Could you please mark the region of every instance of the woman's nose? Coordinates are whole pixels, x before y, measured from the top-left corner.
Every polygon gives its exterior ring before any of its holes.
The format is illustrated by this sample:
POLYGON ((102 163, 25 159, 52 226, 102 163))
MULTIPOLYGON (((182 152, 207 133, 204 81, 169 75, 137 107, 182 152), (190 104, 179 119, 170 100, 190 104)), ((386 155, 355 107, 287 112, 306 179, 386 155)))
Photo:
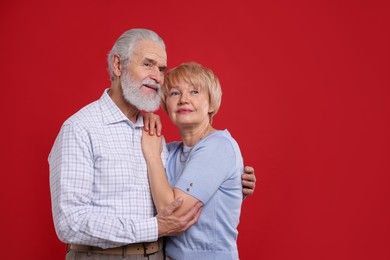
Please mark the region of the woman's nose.
POLYGON ((182 104, 188 103, 188 95, 184 93, 183 92, 180 96, 179 103, 182 104))

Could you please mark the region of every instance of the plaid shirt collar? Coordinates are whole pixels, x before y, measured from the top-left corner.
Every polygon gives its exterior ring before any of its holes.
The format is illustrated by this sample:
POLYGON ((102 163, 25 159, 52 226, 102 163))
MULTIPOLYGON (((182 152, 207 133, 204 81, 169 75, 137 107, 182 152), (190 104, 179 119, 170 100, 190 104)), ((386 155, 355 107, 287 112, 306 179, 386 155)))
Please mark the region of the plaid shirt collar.
POLYGON ((108 94, 109 89, 105 89, 103 94, 99 100, 99 104, 101 111, 103 121, 105 125, 113 124, 118 123, 124 121, 130 124, 133 128, 138 127, 144 127, 142 114, 139 114, 136 123, 134 123, 128 119, 113 101, 108 94))

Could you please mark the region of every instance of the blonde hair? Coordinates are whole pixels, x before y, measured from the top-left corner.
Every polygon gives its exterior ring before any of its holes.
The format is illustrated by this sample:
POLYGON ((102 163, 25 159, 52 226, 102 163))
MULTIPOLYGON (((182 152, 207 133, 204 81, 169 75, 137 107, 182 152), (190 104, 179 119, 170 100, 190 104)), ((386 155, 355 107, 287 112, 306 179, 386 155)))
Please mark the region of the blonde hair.
POLYGON ((162 100, 161 104, 163 109, 167 112, 167 107, 165 102, 166 98, 169 93, 170 89, 176 84, 183 81, 191 85, 202 89, 207 90, 209 97, 209 103, 212 110, 209 114, 210 119, 210 123, 212 123, 212 118, 218 111, 221 104, 222 92, 219 80, 212 70, 201 65, 201 64, 194 62, 187 62, 189 63, 184 63, 172 69, 165 75, 165 79, 162 88, 162 100))

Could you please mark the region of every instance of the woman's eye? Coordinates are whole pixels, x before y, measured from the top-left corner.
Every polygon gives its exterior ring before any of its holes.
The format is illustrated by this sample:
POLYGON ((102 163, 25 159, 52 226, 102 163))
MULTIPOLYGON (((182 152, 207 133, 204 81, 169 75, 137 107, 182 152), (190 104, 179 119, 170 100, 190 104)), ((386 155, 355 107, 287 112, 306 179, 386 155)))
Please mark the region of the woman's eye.
POLYGON ((180 94, 177 92, 171 92, 170 95, 172 96, 176 96, 180 94))
POLYGON ((199 90, 193 90, 192 89, 191 94, 199 94, 199 90))

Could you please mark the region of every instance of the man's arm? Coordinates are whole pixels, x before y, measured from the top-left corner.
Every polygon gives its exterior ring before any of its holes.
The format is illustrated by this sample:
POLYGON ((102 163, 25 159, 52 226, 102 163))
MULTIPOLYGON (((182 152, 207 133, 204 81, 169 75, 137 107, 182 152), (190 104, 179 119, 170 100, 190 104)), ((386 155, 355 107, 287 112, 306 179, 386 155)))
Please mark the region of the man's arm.
POLYGON ((50 186, 54 224, 59 239, 64 243, 68 243, 98 246, 102 248, 117 247, 125 244, 154 241, 157 237, 167 234, 177 234, 185 230, 191 225, 196 222, 198 217, 199 205, 191 209, 185 214, 179 215, 175 212, 180 203, 174 202, 157 216, 153 216, 143 219, 133 219, 122 214, 115 215, 99 213, 93 201, 94 193, 94 167, 91 141, 87 132, 78 126, 66 124, 62 128, 49 155, 50 173, 50 186))
POLYGON ((56 229, 57 234, 60 240, 66 243, 82 244, 87 245, 98 246, 102 248, 115 247, 131 243, 153 241, 157 239, 157 220, 154 216, 144 219, 134 219, 121 215, 116 215, 100 213, 93 201, 94 195, 94 179, 95 179, 93 154, 92 151, 90 136, 86 130, 76 124, 65 124, 62 128, 56 140, 49 157, 50 171, 50 186, 54 224, 56 229))
POLYGON ((191 226, 197 222, 200 216, 202 209, 202 203, 200 202, 196 203, 188 212, 179 217, 177 217, 174 213, 183 203, 184 200, 182 198, 178 198, 169 205, 159 212, 157 216, 158 224, 158 237, 165 236, 173 236, 178 235, 186 230, 191 226))

